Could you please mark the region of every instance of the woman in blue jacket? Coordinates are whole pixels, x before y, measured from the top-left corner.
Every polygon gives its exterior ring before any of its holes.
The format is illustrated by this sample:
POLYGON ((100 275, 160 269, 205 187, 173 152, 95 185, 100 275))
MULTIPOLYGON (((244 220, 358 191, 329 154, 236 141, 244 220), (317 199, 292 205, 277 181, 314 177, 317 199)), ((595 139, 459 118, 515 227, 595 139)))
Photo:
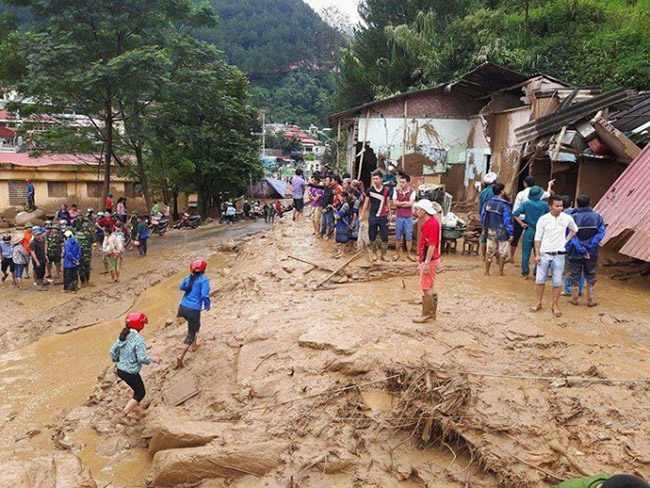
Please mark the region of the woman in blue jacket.
POLYGON ((141 366, 153 363, 159 364, 161 360, 156 357, 147 356, 147 348, 145 340, 139 333, 149 321, 146 315, 139 312, 133 312, 126 317, 125 326, 110 350, 110 355, 113 362, 117 363, 117 375, 134 391, 133 396, 124 408, 123 413, 125 417, 139 406, 146 393, 144 384, 140 374, 141 366))
POLYGON ((181 354, 177 359, 177 368, 183 367, 183 363, 186 353, 191 347, 192 351, 196 351, 199 346, 197 335, 200 329, 200 319, 202 309, 209 310, 211 306, 210 297, 210 286, 209 279, 203 275, 207 267, 207 262, 200 259, 193 261, 190 265, 191 274, 184 278, 180 286, 180 290, 184 292, 179 308, 177 316, 179 324, 186 319, 188 326, 188 332, 184 342, 184 348, 181 354))

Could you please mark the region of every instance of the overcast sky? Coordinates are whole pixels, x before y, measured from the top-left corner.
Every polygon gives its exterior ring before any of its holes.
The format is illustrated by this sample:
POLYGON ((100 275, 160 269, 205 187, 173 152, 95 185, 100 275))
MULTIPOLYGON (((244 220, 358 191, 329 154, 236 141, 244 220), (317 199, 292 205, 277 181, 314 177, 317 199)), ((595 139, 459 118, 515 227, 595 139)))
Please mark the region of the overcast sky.
POLYGON ((354 26, 359 20, 359 17, 357 11, 357 6, 360 0, 305 0, 305 2, 311 6, 314 10, 318 12, 322 8, 331 5, 337 6, 340 10, 344 12, 350 16, 351 22, 354 26))

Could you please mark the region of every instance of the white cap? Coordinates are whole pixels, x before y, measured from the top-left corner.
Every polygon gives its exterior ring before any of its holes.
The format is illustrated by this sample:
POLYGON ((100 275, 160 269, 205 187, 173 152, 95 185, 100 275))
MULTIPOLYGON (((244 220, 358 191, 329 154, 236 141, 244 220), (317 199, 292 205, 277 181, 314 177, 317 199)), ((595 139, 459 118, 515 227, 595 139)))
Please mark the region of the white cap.
POLYGON ((489 172, 484 176, 483 181, 484 184, 491 184, 495 182, 497 180, 498 176, 497 174, 493 172, 489 172))
POLYGON ((425 199, 420 199, 415 205, 415 207, 419 209, 424 211, 430 215, 434 215, 438 212, 437 211, 434 207, 433 203, 429 200, 425 199))

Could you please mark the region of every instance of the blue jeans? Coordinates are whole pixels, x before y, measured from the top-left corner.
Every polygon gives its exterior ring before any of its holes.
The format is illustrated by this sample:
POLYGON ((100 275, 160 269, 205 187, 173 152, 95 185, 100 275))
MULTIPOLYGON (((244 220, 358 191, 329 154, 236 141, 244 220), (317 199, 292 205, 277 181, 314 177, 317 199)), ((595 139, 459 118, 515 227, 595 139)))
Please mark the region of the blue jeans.
POLYGON ((321 228, 320 232, 321 236, 329 236, 333 232, 334 228, 334 213, 332 209, 325 211, 324 209, 321 219, 321 228))
MULTIPOLYGON (((572 280, 571 276, 566 276, 564 279, 564 290, 566 294, 571 294, 572 280)), ((585 277, 583 274, 580 278, 579 283, 579 294, 582 294, 584 289, 585 277)))
POLYGON ((413 217, 396 217, 395 222, 395 239, 397 242, 401 242, 403 237, 405 237, 407 242, 412 241, 413 239, 413 217))
POLYGON ((547 282, 549 267, 552 272, 552 284, 554 288, 562 287, 564 267, 566 256, 563 254, 552 255, 547 253, 541 253, 541 263, 537 266, 536 281, 537 284, 544 284, 547 282))

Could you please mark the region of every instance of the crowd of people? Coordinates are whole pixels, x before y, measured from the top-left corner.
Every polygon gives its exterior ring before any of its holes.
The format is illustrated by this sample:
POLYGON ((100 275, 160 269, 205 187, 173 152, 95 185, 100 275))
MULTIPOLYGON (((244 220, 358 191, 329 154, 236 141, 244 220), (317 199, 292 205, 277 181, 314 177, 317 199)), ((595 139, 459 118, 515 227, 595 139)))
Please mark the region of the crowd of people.
POLYGON ((422 294, 422 315, 414 320, 417 324, 436 319, 438 296, 434 290, 435 278, 440 260, 441 231, 440 224, 434 216, 442 210, 438 205, 426 199, 416 201, 416 190, 412 188, 410 176, 403 172, 397 172, 395 166, 388 166, 385 171, 378 169, 372 173, 371 185, 366 189, 362 181, 354 179, 347 173, 341 177, 331 171, 330 167, 326 165, 322 172, 313 173, 308 183, 303 177, 303 170, 297 169, 291 181, 293 204, 293 218, 296 222, 303 218, 306 197, 310 205, 313 234, 325 240, 334 239, 336 246, 334 257, 339 259, 346 254, 368 249, 372 262, 400 261, 405 250, 406 259, 419 265, 422 294), (395 227, 394 244, 395 252, 392 257, 387 256, 390 240, 389 223, 394 220, 395 227), (416 251, 414 239, 414 216, 421 229, 416 251))
POLYGON ((104 270, 102 274, 110 275, 110 282, 119 282, 124 251, 137 249, 140 257, 146 257, 150 222, 165 216, 156 201, 147 217, 135 211, 128 213, 126 197, 120 197, 115 203, 113 194, 109 194, 105 202, 105 210, 97 212, 92 208, 88 208, 85 213, 75 204, 62 203, 52 220, 46 220, 42 226, 26 223, 21 233, 4 234, 0 246, 2 257, 1 271, 3 283, 11 279, 12 284, 21 290, 26 290, 25 281, 31 278, 39 291, 47 291, 49 286, 62 278, 63 291, 73 293, 90 283, 92 254, 94 248, 100 249, 104 270))
POLYGON ((546 190, 536 185, 533 176, 527 176, 524 180, 524 189, 517 194, 512 204, 505 195, 505 186, 499 182, 496 173, 488 173, 484 178, 485 189, 481 193, 479 200, 479 210, 483 227, 483 248, 485 259, 485 274, 490 276, 490 269, 494 259, 498 260, 500 276, 504 275, 504 267, 507 260, 513 260, 518 243, 522 241, 521 272, 523 279, 528 279, 531 271, 530 259, 534 257, 534 271, 537 288, 537 302, 531 310, 536 312, 542 309, 545 287, 550 273, 553 290, 551 311, 554 317, 561 317, 559 302, 561 294, 569 295, 571 305, 578 305, 585 282, 587 286, 587 306, 596 306, 595 289, 597 278, 599 244, 605 235, 606 228, 603 218, 592 209, 590 196, 583 194, 576 198, 577 207, 573 207, 571 197, 553 194, 554 179, 550 181, 546 190))

